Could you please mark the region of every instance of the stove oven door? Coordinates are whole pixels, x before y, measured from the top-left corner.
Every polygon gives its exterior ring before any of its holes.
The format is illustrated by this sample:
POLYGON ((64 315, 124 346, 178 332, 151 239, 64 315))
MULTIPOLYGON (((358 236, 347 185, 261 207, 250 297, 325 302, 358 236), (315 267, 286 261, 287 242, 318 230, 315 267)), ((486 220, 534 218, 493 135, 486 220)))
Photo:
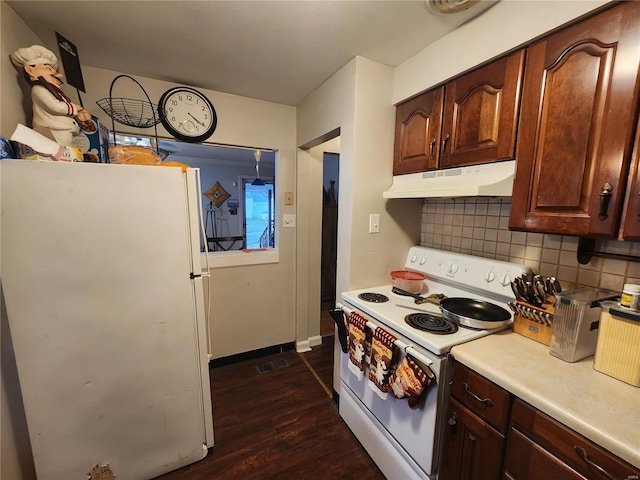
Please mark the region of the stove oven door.
MULTIPOLYGON (((362 312, 357 312, 370 322, 383 328, 397 337, 401 345, 411 345, 408 351, 413 353, 418 359, 430 364, 429 367, 436 376, 436 381, 429 385, 426 395, 417 409, 413 410, 408 405, 407 399, 397 399, 389 394, 386 400, 381 399, 367 384, 366 369, 364 379, 360 380, 350 371, 348 354, 341 354, 340 369, 340 394, 339 411, 341 416, 387 478, 434 478, 438 468, 443 425, 437 414, 439 408, 444 405, 445 387, 440 385, 440 379, 445 379, 446 356, 437 356, 423 349, 400 335, 392 329, 362 312)), ((401 353, 400 362, 406 354, 404 348, 397 348, 401 353)), ((344 311, 348 316, 351 310, 345 307, 344 311)))

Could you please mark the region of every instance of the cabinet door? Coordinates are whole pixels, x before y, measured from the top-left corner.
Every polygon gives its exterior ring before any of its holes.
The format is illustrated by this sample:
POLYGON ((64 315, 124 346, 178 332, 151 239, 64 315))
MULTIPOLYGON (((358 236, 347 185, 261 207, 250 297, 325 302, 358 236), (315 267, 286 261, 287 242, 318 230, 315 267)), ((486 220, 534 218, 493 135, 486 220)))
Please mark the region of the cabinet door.
POLYGON ((446 84, 440 159, 440 168, 483 163, 515 158, 516 134, 525 51, 520 51, 510 56, 500 59, 446 84))
POLYGON ((442 112, 443 86, 434 90, 426 92, 397 106, 396 117, 393 174, 395 175, 419 172, 437 168, 440 148, 440 135, 442 112))
POLYGON ((624 240, 640 240, 640 118, 638 121, 635 143, 629 178, 629 185, 627 186, 622 225, 620 231, 619 237, 624 240))
POLYGON ((506 471, 512 474, 511 478, 528 479, 540 479, 587 478, 593 480, 629 479, 640 478, 640 471, 587 439, 519 399, 514 402, 511 418, 512 426, 507 449, 506 471))
POLYGON ((502 478, 502 466, 504 446, 504 436, 451 397, 448 411, 449 424, 445 440, 442 478, 449 480, 496 480, 502 478))
POLYGON ((528 48, 525 71, 517 153, 517 169, 514 185, 509 228, 513 229, 563 234, 612 236, 617 234, 629 163, 638 101, 637 82, 640 51, 638 46, 640 35, 640 2, 625 2, 550 36, 528 48))
POLYGON ((588 480, 565 463, 515 429, 512 429, 509 440, 505 470, 505 478, 517 480, 588 480))

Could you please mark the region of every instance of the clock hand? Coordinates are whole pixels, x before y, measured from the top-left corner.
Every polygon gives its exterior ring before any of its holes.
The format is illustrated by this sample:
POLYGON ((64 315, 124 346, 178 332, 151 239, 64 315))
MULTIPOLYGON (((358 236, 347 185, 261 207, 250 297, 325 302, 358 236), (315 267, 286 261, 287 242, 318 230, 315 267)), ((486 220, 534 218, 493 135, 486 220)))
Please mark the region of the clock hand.
POLYGON ((205 124, 201 122, 197 119, 189 112, 188 113, 189 117, 190 116, 197 122, 202 126, 203 126, 204 128, 205 124))

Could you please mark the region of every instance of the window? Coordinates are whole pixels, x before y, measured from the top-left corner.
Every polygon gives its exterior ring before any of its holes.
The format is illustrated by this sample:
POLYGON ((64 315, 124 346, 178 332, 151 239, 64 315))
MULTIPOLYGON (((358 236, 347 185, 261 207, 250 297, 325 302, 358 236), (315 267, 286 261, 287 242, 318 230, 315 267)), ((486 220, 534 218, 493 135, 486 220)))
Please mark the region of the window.
MULTIPOLYGON (((200 169, 203 211, 202 215, 209 249, 212 253, 248 249, 275 247, 276 206, 275 199, 275 176, 276 150, 262 150, 260 162, 260 177, 264 185, 253 185, 257 173, 254 150, 250 148, 217 146, 208 144, 188 143, 171 140, 160 139, 158 145, 165 160, 183 163, 200 169), (205 195, 208 191, 213 196, 205 195)), ((150 147, 154 143, 147 137, 137 137, 126 135, 117 135, 117 143, 150 147)), ((201 240, 201 250, 204 251, 204 241, 201 240)))
POLYGON ((243 180, 244 202, 244 236, 246 239, 246 248, 259 248, 274 247, 275 210, 273 182, 269 181, 264 182, 264 185, 254 185, 246 179, 243 180))

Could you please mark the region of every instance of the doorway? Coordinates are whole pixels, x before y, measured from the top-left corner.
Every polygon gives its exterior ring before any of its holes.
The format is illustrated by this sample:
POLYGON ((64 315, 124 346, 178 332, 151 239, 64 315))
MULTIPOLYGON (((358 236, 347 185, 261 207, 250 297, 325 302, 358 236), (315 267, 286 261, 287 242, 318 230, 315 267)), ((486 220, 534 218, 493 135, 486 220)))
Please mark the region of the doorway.
POLYGON ((331 152, 324 152, 323 157, 322 234, 321 259, 321 311, 329 310, 335 306, 336 296, 336 271, 337 251, 338 201, 339 185, 338 181, 339 175, 339 153, 331 152))

